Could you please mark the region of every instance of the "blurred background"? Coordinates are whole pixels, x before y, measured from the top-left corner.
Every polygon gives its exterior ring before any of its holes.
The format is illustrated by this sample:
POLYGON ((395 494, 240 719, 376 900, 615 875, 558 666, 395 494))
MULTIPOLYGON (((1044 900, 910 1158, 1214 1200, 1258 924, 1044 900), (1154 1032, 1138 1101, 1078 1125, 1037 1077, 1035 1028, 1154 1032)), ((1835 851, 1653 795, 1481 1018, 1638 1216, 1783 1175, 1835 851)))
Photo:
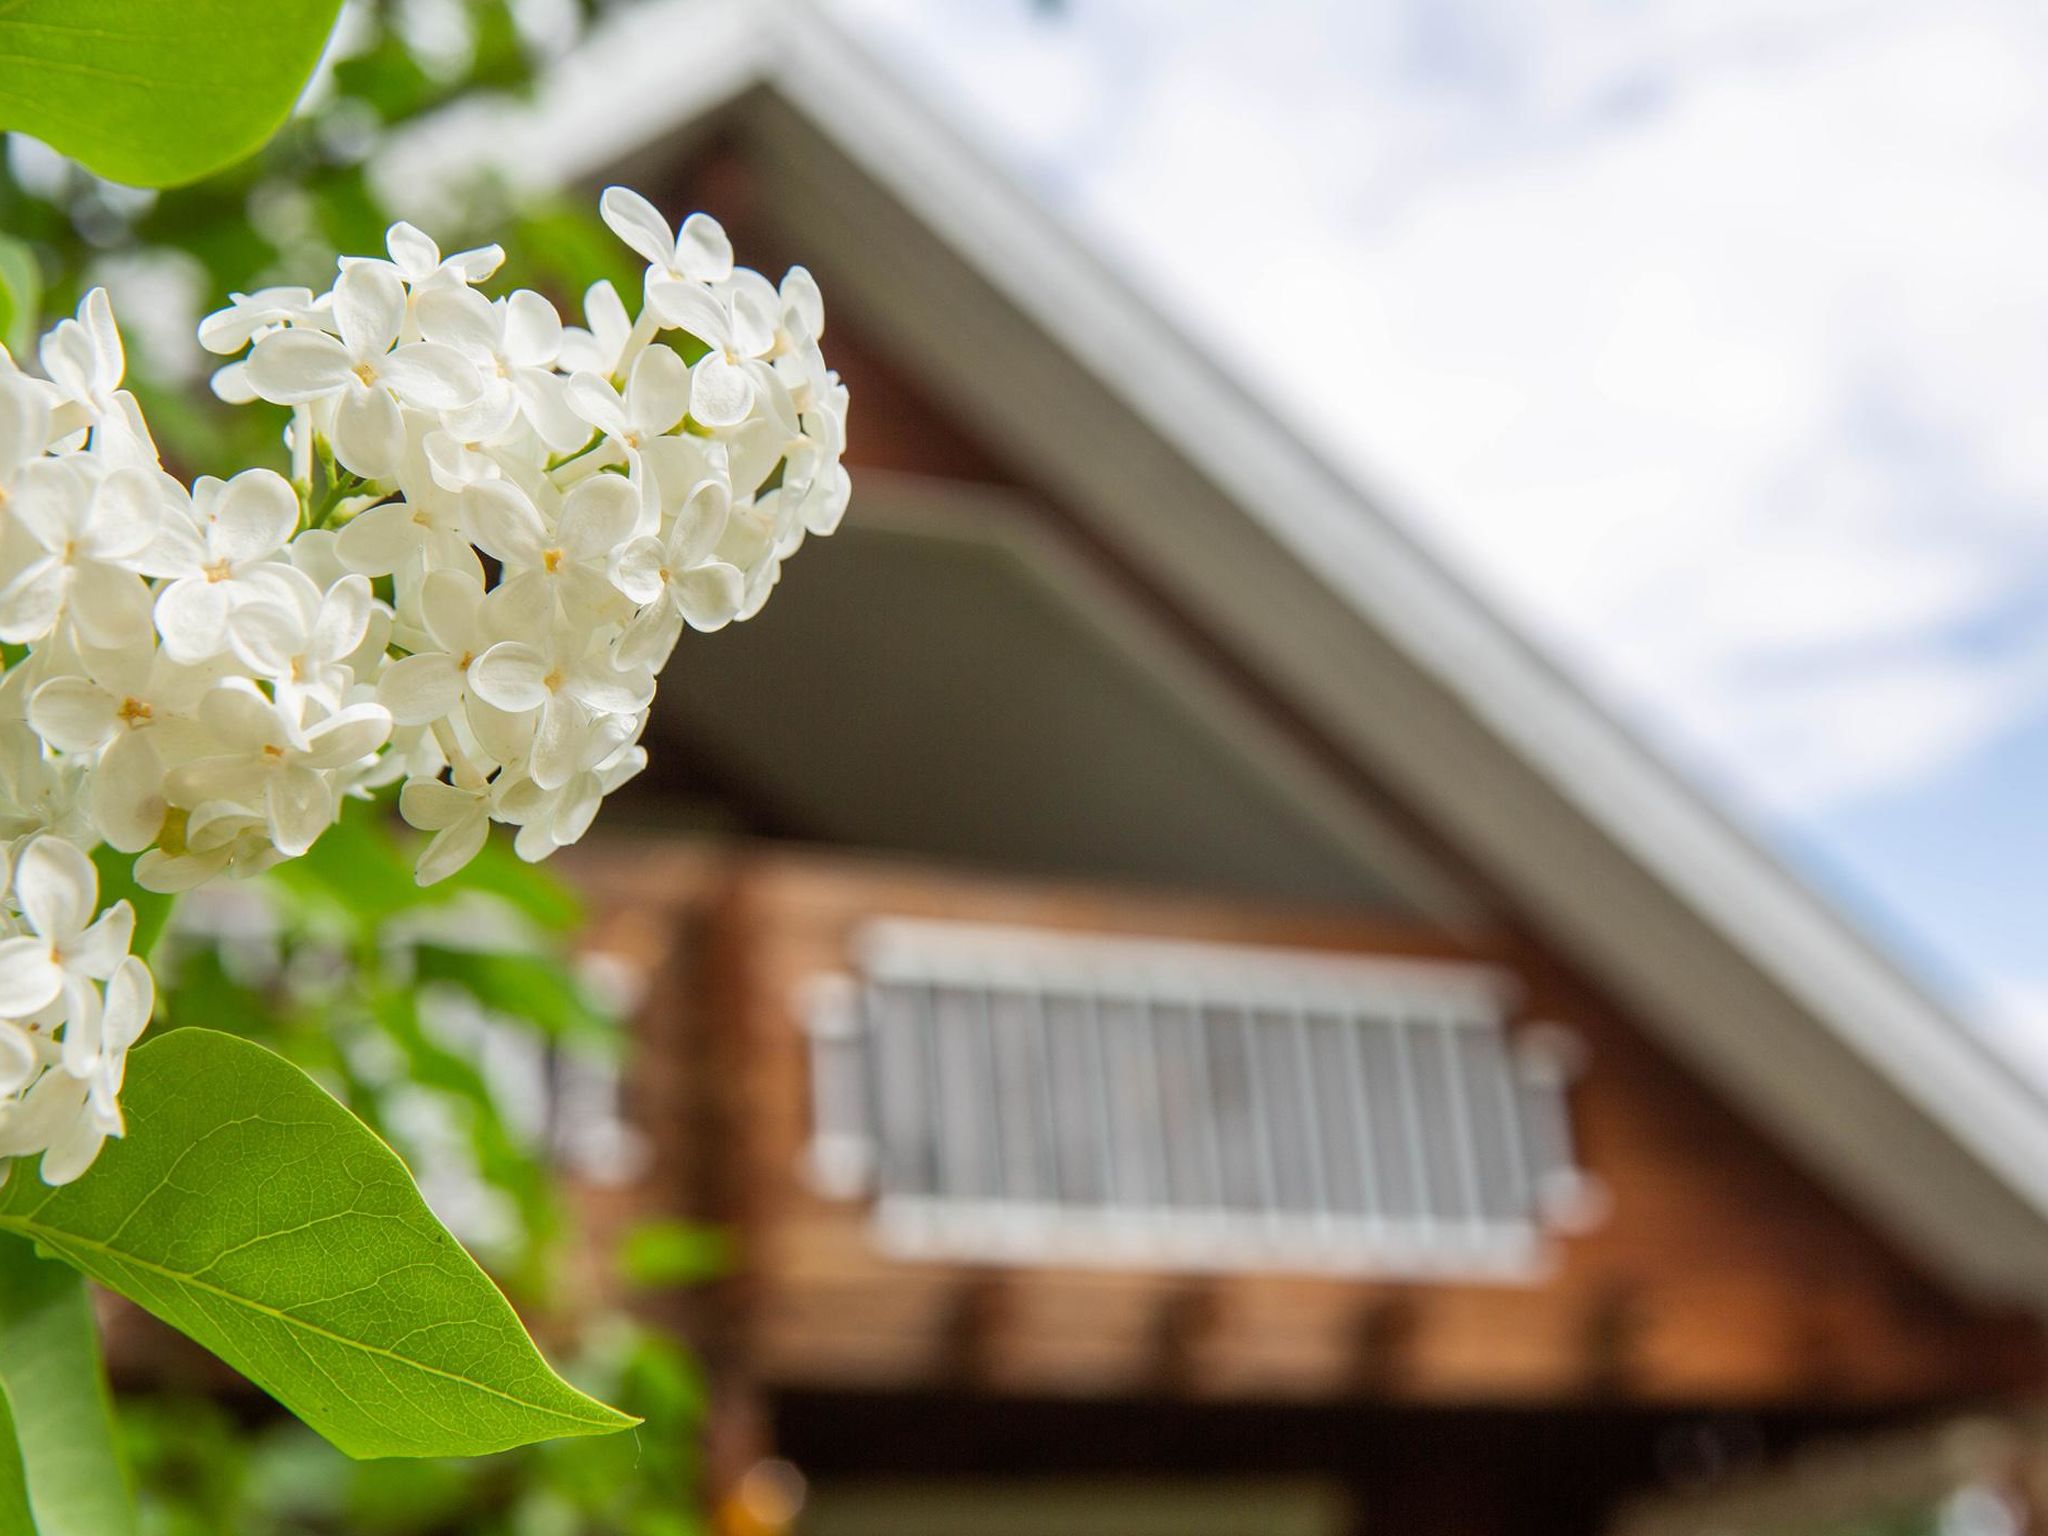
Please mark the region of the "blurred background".
POLYGON ((349 1466, 129 1317, 114 1344, 154 1531, 623 1533, 1924 1532, 1996 1536, 2041 1528, 2048 1152, 2048 820, 2038 808, 2048 741, 2048 193, 2048 19, 2021 3, 1301 1, 1245 8, 1148 0, 354 1, 300 116, 262 157, 192 188, 136 194, 10 138, 0 217, 37 249, 54 315, 105 281, 132 342, 131 379, 180 473, 277 459, 279 420, 213 410, 191 325, 233 290, 313 280, 405 215, 450 248, 490 238, 569 316, 595 278, 638 283, 590 195, 611 178, 724 220, 749 265, 808 264, 825 285, 828 356, 853 388, 854 511, 757 623, 688 643, 663 681, 645 774, 552 879, 494 856, 449 892, 412 889, 399 831, 364 819, 249 893, 188 907, 171 939, 170 1020, 234 1016, 321 1072, 400 1146, 441 1212, 597 1384, 649 1419, 639 1434, 457 1467, 349 1466))
POLYGON ((1499 4, 1477 0, 1269 5, 1252 24, 1230 6, 1086 3, 932 5, 844 0, 835 8, 1182 325, 1223 348, 1257 390, 1645 734, 1954 995, 1971 1018, 2038 1063, 2048 1032, 2040 926, 2048 821, 2034 809, 2048 722, 2048 623, 2037 423, 2048 411, 2048 276, 2033 257, 2048 211, 2037 176, 2048 128, 2039 90, 2048 32, 2036 7, 2013 3, 1499 4))

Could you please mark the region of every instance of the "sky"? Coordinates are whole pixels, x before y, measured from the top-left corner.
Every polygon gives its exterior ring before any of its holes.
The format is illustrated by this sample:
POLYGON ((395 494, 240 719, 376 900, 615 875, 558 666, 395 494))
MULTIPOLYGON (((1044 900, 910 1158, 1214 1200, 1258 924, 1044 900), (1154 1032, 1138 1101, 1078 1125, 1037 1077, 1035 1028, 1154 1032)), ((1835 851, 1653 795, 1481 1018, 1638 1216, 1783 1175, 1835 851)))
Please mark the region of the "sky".
POLYGON ((2048 1072, 2048 90, 2048 12, 2030 0, 1038 0, 831 0, 841 17, 1173 317, 1217 344, 1221 358, 1629 721, 2002 1042, 2048 1072))

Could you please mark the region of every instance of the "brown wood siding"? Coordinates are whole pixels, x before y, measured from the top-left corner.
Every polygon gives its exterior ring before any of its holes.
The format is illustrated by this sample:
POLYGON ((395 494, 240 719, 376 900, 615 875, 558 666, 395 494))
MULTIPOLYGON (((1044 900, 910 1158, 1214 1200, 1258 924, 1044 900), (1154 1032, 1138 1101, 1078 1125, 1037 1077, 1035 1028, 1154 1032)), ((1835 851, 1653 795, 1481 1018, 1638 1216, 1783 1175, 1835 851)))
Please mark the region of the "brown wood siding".
POLYGON ((1944 1293, 1543 952, 1516 938, 1476 947, 1349 916, 979 879, 898 862, 775 851, 739 852, 717 860, 617 850, 580 861, 613 926, 662 909, 693 956, 651 1000, 636 1089, 658 1148, 653 1200, 734 1226, 745 1266, 705 1321, 714 1355, 766 1387, 1530 1405, 1567 1402, 1843 1406, 1952 1401, 2005 1391, 2039 1380, 2039 1335, 2031 1323, 1976 1311, 1944 1293), (1111 1272, 894 1262, 875 1251, 864 1207, 818 1199, 799 1172, 808 1132, 808 1056, 795 1002, 807 978, 847 968, 852 930, 878 915, 953 918, 1070 930, 1309 947, 1363 953, 1468 956, 1505 964, 1528 984, 1527 1017, 1563 1022, 1586 1042, 1589 1065, 1572 1098, 1581 1157, 1613 1202, 1597 1230, 1562 1241, 1556 1273, 1538 1285, 1382 1283, 1275 1275, 1111 1272))

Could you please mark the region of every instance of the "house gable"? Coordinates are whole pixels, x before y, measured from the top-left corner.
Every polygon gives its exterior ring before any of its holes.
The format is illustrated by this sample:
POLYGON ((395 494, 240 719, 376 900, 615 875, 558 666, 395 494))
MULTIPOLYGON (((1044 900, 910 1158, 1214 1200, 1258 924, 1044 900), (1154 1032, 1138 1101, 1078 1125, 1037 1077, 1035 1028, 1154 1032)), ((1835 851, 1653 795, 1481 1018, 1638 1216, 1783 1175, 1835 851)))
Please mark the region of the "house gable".
MULTIPOLYGON (((761 216, 817 269, 836 308, 866 314, 916 374, 1010 463, 1031 464, 1050 492, 1182 612, 1197 614, 1220 645, 1363 777, 1386 788, 1675 1054, 1957 1286, 2037 1304, 2048 1295, 2048 1114, 2039 1095, 1526 648, 1362 495, 1271 416, 921 110, 823 16, 786 0, 708 1, 644 11, 566 64, 532 109, 487 134, 502 167, 526 183, 625 173, 653 185, 691 139, 721 138, 750 168, 761 216)), ((412 165, 426 164, 472 121, 416 135, 412 165)))

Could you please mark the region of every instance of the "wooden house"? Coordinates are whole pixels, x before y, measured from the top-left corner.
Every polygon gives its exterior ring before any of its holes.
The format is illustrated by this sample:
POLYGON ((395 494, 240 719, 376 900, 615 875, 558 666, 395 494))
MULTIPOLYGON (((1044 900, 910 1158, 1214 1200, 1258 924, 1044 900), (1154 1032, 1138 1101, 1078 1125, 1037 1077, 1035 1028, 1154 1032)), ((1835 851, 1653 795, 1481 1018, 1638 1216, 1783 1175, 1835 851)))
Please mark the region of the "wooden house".
MULTIPOLYGON (((1203 338, 1177 332, 808 6, 686 0, 628 11, 481 137, 515 184, 636 183, 670 210, 712 209, 754 265, 808 264, 828 295, 828 352, 853 386, 854 509, 839 535, 805 547, 761 619, 685 645, 661 685, 649 775, 618 799, 576 864, 602 910, 595 943, 634 958, 651 978, 630 1097, 655 1151, 645 1201, 732 1227, 741 1260, 731 1281, 677 1306, 713 1370, 716 1451, 732 1529, 780 1519, 746 1469, 786 1461, 809 1481, 798 1530, 849 1533, 1539 1533, 1602 1530, 1628 1499, 1720 1482, 1804 1442, 2020 1397, 2041 1385, 2048 1278, 2048 1105, 1854 930, 1619 728, 1234 380, 1203 338)), ((481 136, 470 116, 425 128, 395 161, 422 188, 481 136)))

